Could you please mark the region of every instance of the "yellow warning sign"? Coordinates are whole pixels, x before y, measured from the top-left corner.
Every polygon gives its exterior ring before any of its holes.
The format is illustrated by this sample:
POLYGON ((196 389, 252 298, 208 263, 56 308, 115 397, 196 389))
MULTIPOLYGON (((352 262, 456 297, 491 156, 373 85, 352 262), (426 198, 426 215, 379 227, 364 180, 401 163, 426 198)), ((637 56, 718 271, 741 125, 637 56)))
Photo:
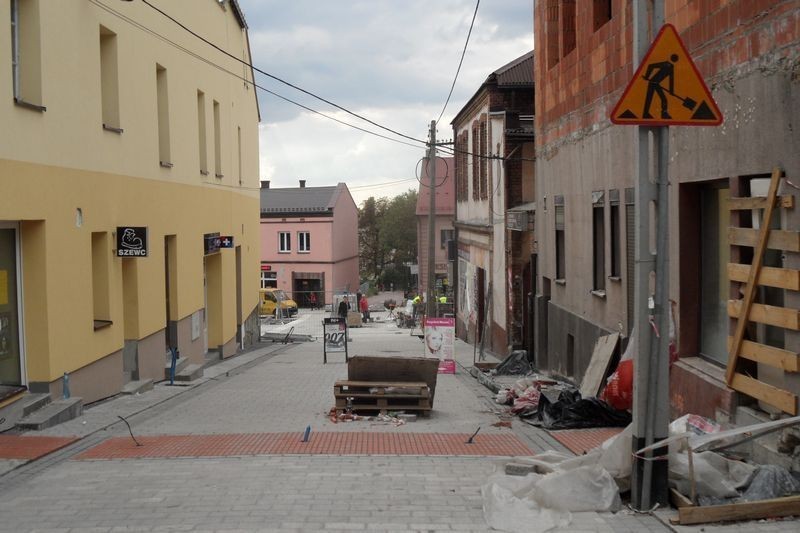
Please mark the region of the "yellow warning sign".
POLYGON ((668 126, 676 125, 699 126, 712 126, 722 124, 723 117, 676 30, 671 24, 665 24, 659 32, 611 114, 611 121, 616 124, 625 125, 668 126))

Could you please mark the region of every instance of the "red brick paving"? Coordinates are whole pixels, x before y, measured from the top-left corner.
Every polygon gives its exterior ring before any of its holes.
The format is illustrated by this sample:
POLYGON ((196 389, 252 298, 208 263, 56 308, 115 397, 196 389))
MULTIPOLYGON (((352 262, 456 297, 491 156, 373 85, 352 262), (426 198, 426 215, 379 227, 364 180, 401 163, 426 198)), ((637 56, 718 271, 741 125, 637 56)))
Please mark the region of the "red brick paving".
POLYGON ((17 435, 0 435, 0 459, 25 460, 33 460, 53 452, 77 440, 77 437, 22 436, 17 435))
POLYGON ((293 454, 356 455, 493 456, 519 456, 532 455, 531 450, 515 436, 510 434, 499 435, 495 434, 476 436, 473 444, 466 444, 469 434, 409 433, 312 432, 309 443, 301 443, 302 433, 270 433, 199 435, 140 436, 136 438, 143 446, 137 446, 128 436, 109 439, 77 456, 79 460, 98 459, 165 458, 188 457, 211 457, 249 455, 293 454))
POLYGON ((590 429, 584 429, 549 431, 549 434, 570 450, 577 455, 581 455, 597 447, 606 440, 620 433, 625 428, 592 428, 590 429))

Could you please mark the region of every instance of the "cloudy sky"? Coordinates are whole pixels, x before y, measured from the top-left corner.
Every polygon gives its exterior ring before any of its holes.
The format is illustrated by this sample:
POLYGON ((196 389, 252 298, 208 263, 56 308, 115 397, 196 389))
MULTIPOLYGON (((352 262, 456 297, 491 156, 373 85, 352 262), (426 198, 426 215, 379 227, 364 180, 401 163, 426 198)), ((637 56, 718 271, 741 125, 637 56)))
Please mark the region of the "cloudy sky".
MULTIPOLYGON (((458 65, 477 0, 239 0, 248 23, 254 64, 259 68, 389 128, 418 139, 426 140, 428 125, 440 115, 458 65)), ((415 168, 425 148, 407 146, 358 131, 302 109, 261 91, 261 180, 271 180, 271 187, 295 187, 300 179, 306 179, 310 187, 346 182, 358 204, 369 196, 393 196, 415 186, 415 168)), ((523 0, 482 0, 455 90, 438 127, 438 139, 453 137, 450 121, 492 71, 532 49, 532 2, 523 0)), ((270 90, 335 118, 401 140, 400 138, 257 73, 257 82, 270 90)))

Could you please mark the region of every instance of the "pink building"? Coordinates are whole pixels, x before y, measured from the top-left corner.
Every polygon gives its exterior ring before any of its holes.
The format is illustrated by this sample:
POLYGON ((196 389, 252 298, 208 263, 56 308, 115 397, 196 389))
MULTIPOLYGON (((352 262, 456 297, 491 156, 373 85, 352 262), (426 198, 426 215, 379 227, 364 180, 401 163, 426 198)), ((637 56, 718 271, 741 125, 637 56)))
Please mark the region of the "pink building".
POLYGON ((273 287, 282 289, 296 301, 300 307, 309 307, 311 294, 315 294, 318 305, 330 303, 334 292, 356 292, 359 283, 358 234, 358 210, 345 183, 323 187, 305 187, 305 180, 301 180, 298 188, 270 189, 268 180, 261 183, 261 288, 273 287))
MULTIPOLYGON (((435 230, 434 256, 435 266, 435 291, 438 295, 448 291, 452 284, 452 275, 447 253, 447 241, 455 240, 454 231, 455 207, 455 170, 453 157, 441 158, 436 157, 435 230)), ((419 276, 419 290, 423 293, 427 292, 428 256, 428 217, 430 209, 430 179, 427 166, 427 159, 424 160, 423 168, 416 209, 419 276)))

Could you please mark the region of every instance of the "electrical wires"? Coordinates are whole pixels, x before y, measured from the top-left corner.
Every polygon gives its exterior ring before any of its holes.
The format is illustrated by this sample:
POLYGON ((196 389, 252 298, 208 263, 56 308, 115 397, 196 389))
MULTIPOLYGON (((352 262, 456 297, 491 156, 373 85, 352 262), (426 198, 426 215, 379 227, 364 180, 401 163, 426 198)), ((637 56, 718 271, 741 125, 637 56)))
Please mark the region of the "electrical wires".
POLYGON ((333 102, 269 73, 234 55, 191 29, 164 11, 150 3, 148 0, 140 0, 145 4, 165 17, 198 39, 227 56, 259 73, 338 109, 377 127, 403 138, 420 143, 424 145, 426 141, 407 135, 382 125, 333 102))
POLYGON ((437 125, 441 119, 446 109, 453 92, 459 74, 461 69, 474 24, 480 3, 480 0, 478 0, 475 9, 470 26, 467 37, 458 67, 446 101, 440 114, 436 121, 437 125))

